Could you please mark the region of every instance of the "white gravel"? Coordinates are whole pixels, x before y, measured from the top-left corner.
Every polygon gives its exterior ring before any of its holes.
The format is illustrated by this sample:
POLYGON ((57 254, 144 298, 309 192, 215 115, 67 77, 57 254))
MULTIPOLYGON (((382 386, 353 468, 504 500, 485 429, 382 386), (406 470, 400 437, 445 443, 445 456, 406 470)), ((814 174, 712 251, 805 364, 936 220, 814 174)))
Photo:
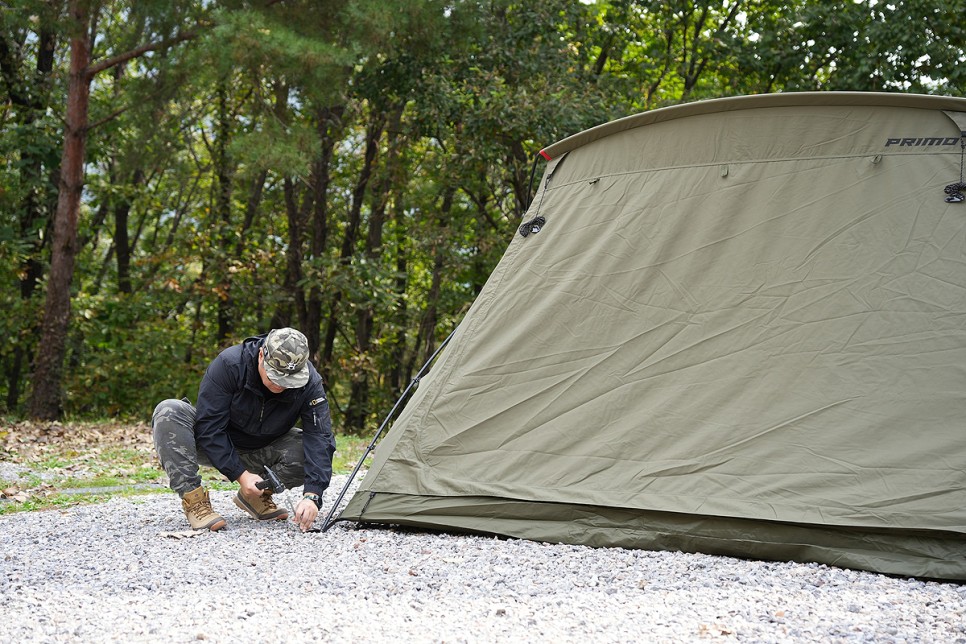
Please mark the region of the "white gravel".
MULTIPOLYGON (((0 517, 0 615, 0 642, 301 642, 305 641, 508 642, 675 642, 705 639, 762 642, 814 641, 925 642, 966 642, 966 586, 896 578, 811 564, 753 562, 715 556, 584 547, 387 529, 361 529, 341 522, 325 533, 300 534, 283 523, 255 523, 234 506, 229 492, 212 492, 213 503, 229 522, 228 530, 185 538, 167 535, 187 529, 177 498, 172 494, 122 498, 63 511, 20 513, 0 517)), ((337 476, 326 500, 331 503, 345 479, 337 476)))

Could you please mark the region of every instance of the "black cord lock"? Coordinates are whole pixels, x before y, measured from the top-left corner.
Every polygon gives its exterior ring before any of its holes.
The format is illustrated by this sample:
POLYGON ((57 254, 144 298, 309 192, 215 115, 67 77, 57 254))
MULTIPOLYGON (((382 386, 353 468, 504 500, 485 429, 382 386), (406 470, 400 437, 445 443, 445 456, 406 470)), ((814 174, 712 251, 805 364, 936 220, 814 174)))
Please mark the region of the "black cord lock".
POLYGON ((519 233, 524 237, 540 232, 546 223, 546 219, 542 216, 538 216, 528 222, 524 222, 519 228, 519 233))

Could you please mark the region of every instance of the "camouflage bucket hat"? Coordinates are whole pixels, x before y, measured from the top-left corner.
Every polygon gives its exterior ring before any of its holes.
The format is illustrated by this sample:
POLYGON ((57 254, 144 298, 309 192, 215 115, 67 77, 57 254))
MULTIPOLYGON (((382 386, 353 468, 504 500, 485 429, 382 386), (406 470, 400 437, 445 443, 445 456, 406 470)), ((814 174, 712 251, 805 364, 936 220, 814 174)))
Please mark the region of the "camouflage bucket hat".
POLYGON ((269 379, 275 384, 288 388, 296 388, 304 386, 308 382, 309 376, 308 358, 309 352, 307 338, 300 332, 291 328, 273 329, 267 336, 263 345, 263 364, 269 379))

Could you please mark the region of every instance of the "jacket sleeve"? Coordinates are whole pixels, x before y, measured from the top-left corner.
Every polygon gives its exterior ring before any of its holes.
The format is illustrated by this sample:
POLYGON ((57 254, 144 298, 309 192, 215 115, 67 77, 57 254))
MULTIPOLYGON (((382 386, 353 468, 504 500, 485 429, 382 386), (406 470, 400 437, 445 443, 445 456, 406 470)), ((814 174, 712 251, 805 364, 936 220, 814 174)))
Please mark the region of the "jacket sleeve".
POLYGON ((238 376, 229 367, 224 357, 219 355, 209 366, 201 382, 196 409, 195 434, 197 443, 207 456, 212 465, 230 480, 235 481, 244 472, 245 468, 232 444, 227 431, 233 394, 237 386, 235 380, 238 376))
POLYGON ((303 445, 305 464, 304 492, 322 494, 329 485, 332 473, 332 460, 336 445, 331 428, 331 419, 327 399, 320 378, 313 377, 307 393, 301 414, 303 434, 303 445))

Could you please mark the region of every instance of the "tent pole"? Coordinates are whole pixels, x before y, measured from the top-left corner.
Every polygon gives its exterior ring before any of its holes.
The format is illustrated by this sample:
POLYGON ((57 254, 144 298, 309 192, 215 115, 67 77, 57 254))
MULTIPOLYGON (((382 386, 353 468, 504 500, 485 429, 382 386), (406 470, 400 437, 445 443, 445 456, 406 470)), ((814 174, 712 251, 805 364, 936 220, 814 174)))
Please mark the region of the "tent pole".
POLYGON ((334 523, 333 516, 341 503, 349 487, 366 459, 375 447, 377 441, 389 422, 409 393, 418 383, 438 355, 448 343, 458 328, 458 324, 428 359, 400 396, 380 426, 373 438, 368 445, 364 453, 358 461, 321 526, 320 531, 325 532, 334 523))

